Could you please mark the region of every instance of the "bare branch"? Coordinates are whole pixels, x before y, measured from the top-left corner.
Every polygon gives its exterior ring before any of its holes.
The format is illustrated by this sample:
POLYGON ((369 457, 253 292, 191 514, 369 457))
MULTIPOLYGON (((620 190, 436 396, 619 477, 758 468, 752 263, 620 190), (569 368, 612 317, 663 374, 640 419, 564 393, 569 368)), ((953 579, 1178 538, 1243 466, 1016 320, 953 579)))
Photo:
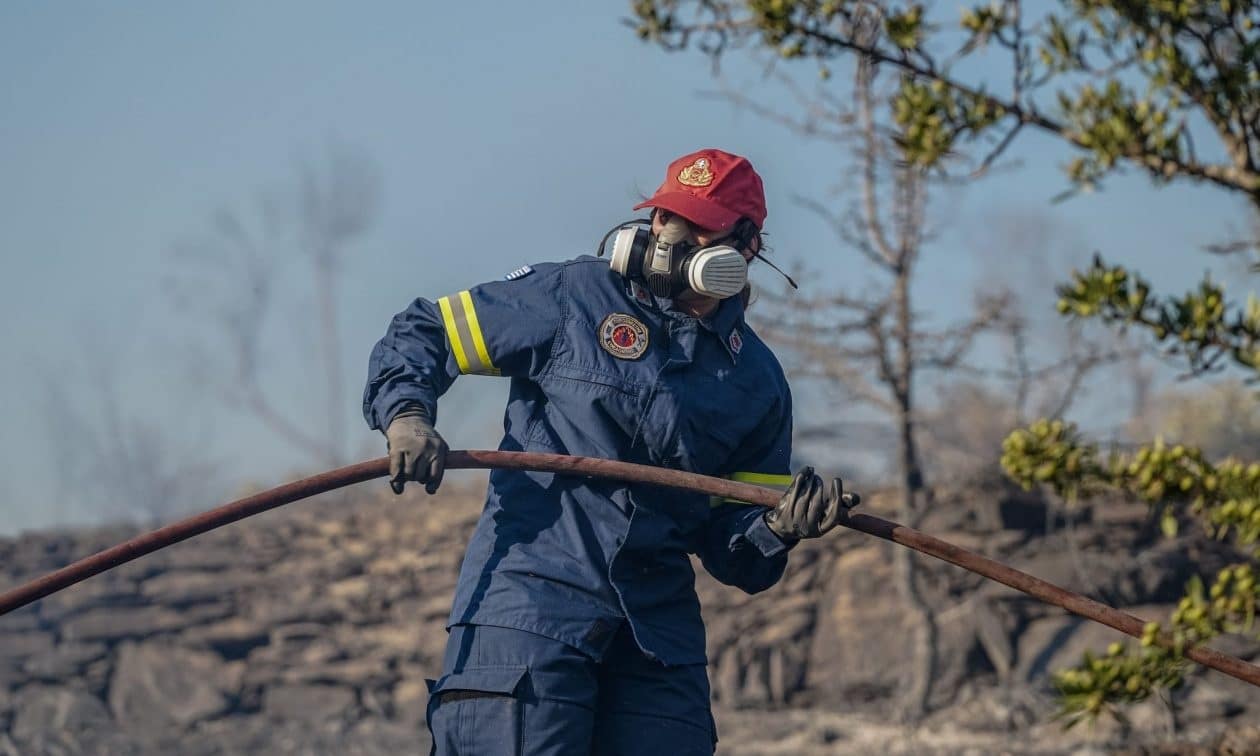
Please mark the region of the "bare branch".
POLYGON ((877 174, 877 163, 882 153, 874 128, 871 98, 872 73, 870 61, 863 59, 856 65, 855 88, 863 146, 859 156, 862 163, 862 199, 864 211, 863 225, 871 247, 883 260, 882 265, 890 271, 896 268, 898 255, 888 240, 882 228, 881 214, 876 200, 877 174))
POLYGON ((922 333, 918 336, 924 343, 933 345, 917 363, 920 367, 938 370, 947 370, 957 368, 961 360, 970 350, 977 336, 991 329, 1010 317, 1011 302, 1009 292, 1004 292, 995 296, 981 298, 977 303, 977 311, 969 321, 937 333, 922 333))
MULTIPOLYGON (((221 209, 213 214, 204 235, 172 246, 168 289, 179 305, 210 325, 213 336, 222 343, 195 357, 199 379, 216 385, 227 405, 251 413, 266 427, 305 456, 335 466, 345 461, 347 403, 339 331, 339 282, 353 244, 372 225, 379 202, 379 178, 372 163, 344 148, 332 147, 320 163, 304 163, 291 190, 262 194, 251 223, 237 213, 221 209), (280 278, 286 252, 294 252, 310 266, 315 292, 314 330, 304 322, 301 330, 317 334, 317 351, 322 361, 324 410, 308 406, 300 416, 292 417, 275 402, 266 387, 268 349, 265 336, 277 295, 294 287, 280 278), (309 427, 320 416, 326 424, 320 432, 309 427), (204 369, 212 365, 223 366, 221 373, 204 369)), ((309 370, 300 365, 290 382, 305 380, 309 370)))
POLYGON ((866 238, 859 238, 850 231, 847 225, 838 218, 822 203, 817 200, 799 195, 793 195, 793 200, 799 205, 812 212, 823 220, 841 240, 849 242, 867 259, 878 266, 886 267, 886 262, 882 256, 871 247, 866 238))

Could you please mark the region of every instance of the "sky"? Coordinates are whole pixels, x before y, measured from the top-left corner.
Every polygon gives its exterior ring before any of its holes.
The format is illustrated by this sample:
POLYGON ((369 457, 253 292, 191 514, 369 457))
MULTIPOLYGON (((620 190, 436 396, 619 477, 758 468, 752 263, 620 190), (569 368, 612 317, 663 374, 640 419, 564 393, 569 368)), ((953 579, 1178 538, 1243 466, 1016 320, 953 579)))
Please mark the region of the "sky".
MULTIPOLYGON (((300 168, 339 148, 372 160, 381 180, 381 209, 342 273, 340 331, 347 384, 348 447, 367 456, 384 453, 383 440, 364 426, 357 406, 369 352, 392 316, 416 296, 438 297, 537 261, 562 259, 592 251, 600 236, 658 184, 669 160, 700 147, 719 147, 748 156, 766 181, 771 238, 779 261, 814 269, 807 286, 863 286, 872 276, 794 196, 824 193, 847 176, 844 154, 708 95, 726 85, 777 109, 794 107, 757 59, 735 53, 716 76, 708 61, 693 53, 669 54, 640 42, 624 23, 629 3, 591 0, 499 4, 390 2, 44 3, 13 0, 0 8, 0 534, 98 520, 110 515, 81 491, 74 499, 61 484, 85 448, 65 412, 95 413, 104 386, 121 413, 225 471, 227 488, 275 482, 318 467, 250 417, 224 406, 196 376, 217 369, 213 353, 190 362, 185 347, 204 336, 208 324, 171 306, 172 247, 204 233, 215 210, 230 207, 249 217, 261 193, 290 185, 300 168)), ((1036 217, 1082 262, 1097 248, 1118 262, 1137 263, 1161 286, 1203 272, 1209 261, 1193 250, 1244 224, 1240 205, 1207 187, 1152 188, 1142 176, 1118 177, 1098 196, 1056 204, 1066 153, 1049 139, 1030 136, 1019 143, 1020 166, 972 186, 944 188, 934 200, 941 234, 926 257, 917 290, 925 310, 942 322, 966 314, 974 283, 991 269, 1047 253, 1044 239, 994 234, 994 216, 1036 217)), ((308 275, 293 265, 281 277, 281 307, 269 333, 267 389, 294 418, 321 407, 309 380, 318 365, 303 318, 310 314, 308 275)), ((494 446, 505 388, 501 381, 468 378, 443 399, 439 426, 453 447, 494 446)), ((189 511, 218 502, 190 500, 172 504, 172 511, 189 511)), ((753 281, 777 287, 774 274, 762 268, 753 281)))

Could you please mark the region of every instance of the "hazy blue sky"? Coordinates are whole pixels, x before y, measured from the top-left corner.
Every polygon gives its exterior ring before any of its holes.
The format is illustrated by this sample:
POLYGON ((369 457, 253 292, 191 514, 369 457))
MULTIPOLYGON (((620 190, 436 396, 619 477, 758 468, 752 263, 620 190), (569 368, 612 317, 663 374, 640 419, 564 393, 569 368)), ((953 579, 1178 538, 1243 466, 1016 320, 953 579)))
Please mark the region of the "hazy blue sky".
MULTIPOLYGON (((44 376, 51 372, 84 398, 103 371, 113 370, 124 412, 195 440, 206 433, 205 455, 222 460, 235 479, 277 480, 306 464, 261 428, 192 390, 180 344, 197 325, 173 312, 162 290, 174 241, 198 234, 218 206, 248 210, 260 190, 290 181, 302 160, 318 159, 331 143, 347 145, 377 161, 382 179, 383 210, 346 272, 342 329, 356 448, 383 454, 383 445, 357 418, 367 353, 392 315, 416 296, 439 296, 535 261, 589 252, 601 234, 658 184, 669 159, 701 146, 717 146, 748 155, 767 182, 772 237, 780 260, 810 263, 825 274, 805 285, 859 285, 869 278, 853 252, 839 248, 822 223, 793 203, 793 195, 821 192, 845 176, 844 155, 700 93, 718 87, 706 60, 641 44, 621 22, 629 3, 581 0, 541 3, 104 2, 50 3, 11 1, 0 5, 0 419, 0 533, 93 517, 92 503, 56 501, 54 480, 79 451, 45 407, 44 376)), ((1140 263, 1160 281, 1205 267, 1205 258, 1188 250, 1242 225, 1241 207, 1208 188, 1151 189, 1141 177, 1115 180, 1101 198, 1050 205, 1065 183, 1055 167, 1066 155, 1048 140, 1033 137, 1019 143, 1024 168, 937 198, 946 224, 920 282, 926 308, 944 317, 964 312, 978 267, 994 267, 1039 248, 1039 237, 999 250, 989 216, 1006 213, 1039 218, 1083 258, 1098 248, 1117 260, 1140 263)), ((470 378, 444 401, 442 427, 453 447, 491 444, 500 401, 470 378)), ((275 350, 270 380, 285 407, 298 415, 311 402, 303 376, 317 356, 296 348, 275 350)), ((775 106, 792 107, 778 88, 764 84, 761 65, 737 54, 724 65, 725 81, 775 106)), ((310 291, 296 267, 292 291, 310 291)), ((776 278, 763 268, 754 277, 773 286, 776 278)), ((297 294, 280 315, 301 311, 297 294)))

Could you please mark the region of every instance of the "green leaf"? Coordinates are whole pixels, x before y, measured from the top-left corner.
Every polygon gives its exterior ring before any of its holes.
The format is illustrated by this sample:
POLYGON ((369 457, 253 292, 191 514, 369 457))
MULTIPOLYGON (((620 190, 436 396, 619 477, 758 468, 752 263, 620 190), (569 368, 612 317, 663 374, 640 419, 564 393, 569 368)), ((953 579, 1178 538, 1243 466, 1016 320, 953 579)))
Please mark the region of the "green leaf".
POLYGON ((1164 508, 1160 522, 1160 528, 1165 537, 1170 538, 1176 537, 1178 530, 1178 524, 1174 514, 1171 508, 1164 508))

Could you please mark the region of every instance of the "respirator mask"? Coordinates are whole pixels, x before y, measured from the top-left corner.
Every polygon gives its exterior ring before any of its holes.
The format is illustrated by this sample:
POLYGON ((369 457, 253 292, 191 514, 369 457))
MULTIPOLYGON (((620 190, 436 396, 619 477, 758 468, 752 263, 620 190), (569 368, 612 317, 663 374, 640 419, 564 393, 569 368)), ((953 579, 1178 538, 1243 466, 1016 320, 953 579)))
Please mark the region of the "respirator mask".
POLYGON ((671 299, 688 292, 715 299, 724 299, 736 295, 744 289, 748 279, 748 264, 738 249, 725 244, 702 247, 687 241, 691 229, 686 220, 676 214, 671 216, 658 236, 651 234, 651 220, 641 219, 618 226, 605 235, 596 254, 601 257, 611 236, 612 240, 610 268, 624 277, 644 284, 651 293, 659 297, 671 299))

